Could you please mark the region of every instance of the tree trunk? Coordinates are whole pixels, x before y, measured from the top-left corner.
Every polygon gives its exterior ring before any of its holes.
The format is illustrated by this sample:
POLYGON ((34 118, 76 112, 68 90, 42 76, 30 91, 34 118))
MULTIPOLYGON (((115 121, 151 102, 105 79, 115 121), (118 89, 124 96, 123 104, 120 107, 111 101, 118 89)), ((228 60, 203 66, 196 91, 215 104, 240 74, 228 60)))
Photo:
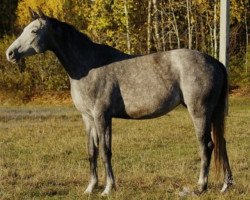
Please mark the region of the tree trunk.
POLYGON ((245 12, 245 22, 246 36, 246 46, 245 61, 245 72, 247 75, 248 71, 248 61, 249 63, 248 56, 248 51, 250 51, 249 45, 248 34, 249 34, 248 29, 249 29, 248 25, 247 16, 248 12, 247 14, 248 9, 246 7, 245 12))
POLYGON ((186 0, 187 15, 188 27, 188 48, 191 49, 192 49, 192 28, 191 13, 191 4, 190 0, 186 0))
POLYGON ((152 22, 151 17, 152 1, 150 0, 148 0, 148 9, 147 24, 147 53, 150 53, 151 47, 151 30, 152 32, 151 25, 151 20, 152 22))
POLYGON ((173 19, 173 26, 177 39, 177 43, 179 49, 180 47, 180 39, 179 32, 176 19, 173 7, 172 8, 172 4, 171 0, 169 0, 169 4, 171 11, 173 19))
POLYGON ((162 44, 162 50, 165 51, 166 50, 165 45, 166 44, 165 39, 165 26, 164 19, 163 4, 163 0, 161 0, 161 11, 160 9, 161 17, 161 30, 162 44))
POLYGON ((202 18, 201 18, 200 22, 201 30, 200 29, 201 33, 201 50, 205 52, 207 51, 206 46, 206 38, 205 31, 204 22, 202 18))
POLYGON ((214 57, 217 58, 218 58, 218 51, 217 36, 217 0, 214 0, 214 27, 213 31, 214 47, 214 57))
POLYGON ((169 28, 172 26, 171 17, 171 8, 169 4, 169 13, 168 20, 169 32, 168 30, 169 38, 169 48, 172 49, 173 49, 172 42, 172 28, 169 28))
POLYGON ((129 20, 128 15, 127 4, 127 0, 124 0, 124 10, 126 22, 126 30, 127 44, 128 53, 131 54, 131 46, 130 33, 129 20))
POLYGON ((153 4, 154 12, 154 19, 153 23, 154 29, 155 34, 156 46, 157 51, 161 51, 162 50, 160 38, 159 29, 159 13, 157 5, 158 4, 157 0, 152 0, 153 4))
POLYGON ((198 36, 199 32, 197 27, 198 25, 197 20, 194 25, 195 29, 194 27, 195 31, 195 48, 197 51, 198 47, 198 36))
POLYGON ((206 15, 206 19, 208 23, 207 24, 209 28, 209 30, 210 40, 208 42, 210 43, 209 47, 210 45, 209 51, 211 55, 214 55, 214 47, 213 34, 213 30, 209 22, 209 15, 207 10, 206 15))

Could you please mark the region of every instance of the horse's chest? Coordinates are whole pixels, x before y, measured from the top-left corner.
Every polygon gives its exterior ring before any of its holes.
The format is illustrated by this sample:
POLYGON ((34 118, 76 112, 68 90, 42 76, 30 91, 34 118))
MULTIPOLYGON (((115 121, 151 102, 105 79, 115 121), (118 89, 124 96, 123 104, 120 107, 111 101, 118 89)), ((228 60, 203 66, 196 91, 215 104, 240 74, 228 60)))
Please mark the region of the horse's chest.
POLYGON ((87 112, 92 109, 93 105, 93 101, 91 99, 91 95, 86 94, 86 92, 83 87, 80 86, 75 84, 71 84, 71 96, 74 104, 77 109, 78 110, 83 113, 83 112, 87 112))

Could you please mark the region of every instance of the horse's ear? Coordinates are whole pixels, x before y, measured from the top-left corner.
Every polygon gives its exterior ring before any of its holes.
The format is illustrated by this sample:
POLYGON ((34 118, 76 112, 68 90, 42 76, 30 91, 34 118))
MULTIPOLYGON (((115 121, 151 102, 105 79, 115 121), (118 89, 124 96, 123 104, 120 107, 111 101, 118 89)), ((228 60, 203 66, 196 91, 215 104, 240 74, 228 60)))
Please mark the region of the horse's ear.
POLYGON ((33 20, 40 18, 39 17, 39 15, 29 7, 29 12, 32 19, 33 20))
POLYGON ((40 7, 38 9, 39 17, 43 19, 46 19, 46 16, 42 11, 40 7))

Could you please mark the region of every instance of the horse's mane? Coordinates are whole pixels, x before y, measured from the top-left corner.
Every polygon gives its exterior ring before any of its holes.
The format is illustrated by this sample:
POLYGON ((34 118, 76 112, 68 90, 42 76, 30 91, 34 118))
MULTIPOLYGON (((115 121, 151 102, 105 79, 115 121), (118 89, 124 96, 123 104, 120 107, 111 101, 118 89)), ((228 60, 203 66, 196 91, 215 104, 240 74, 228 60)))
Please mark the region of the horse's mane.
POLYGON ((93 43, 89 37, 83 33, 79 31, 73 26, 65 22, 60 21, 54 18, 48 18, 50 23, 52 26, 54 30, 60 30, 61 28, 61 33, 59 34, 62 34, 63 39, 76 40, 80 43, 84 42, 85 43, 93 43))

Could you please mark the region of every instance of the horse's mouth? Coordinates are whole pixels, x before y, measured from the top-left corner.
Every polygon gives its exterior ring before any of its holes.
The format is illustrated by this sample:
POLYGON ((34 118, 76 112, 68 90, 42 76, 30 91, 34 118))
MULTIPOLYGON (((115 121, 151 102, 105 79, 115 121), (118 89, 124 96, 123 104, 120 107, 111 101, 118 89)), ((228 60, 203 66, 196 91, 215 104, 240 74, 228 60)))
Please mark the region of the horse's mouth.
POLYGON ((15 57, 9 58, 8 59, 9 62, 16 64, 18 64, 20 61, 21 60, 20 57, 16 56, 15 57))

